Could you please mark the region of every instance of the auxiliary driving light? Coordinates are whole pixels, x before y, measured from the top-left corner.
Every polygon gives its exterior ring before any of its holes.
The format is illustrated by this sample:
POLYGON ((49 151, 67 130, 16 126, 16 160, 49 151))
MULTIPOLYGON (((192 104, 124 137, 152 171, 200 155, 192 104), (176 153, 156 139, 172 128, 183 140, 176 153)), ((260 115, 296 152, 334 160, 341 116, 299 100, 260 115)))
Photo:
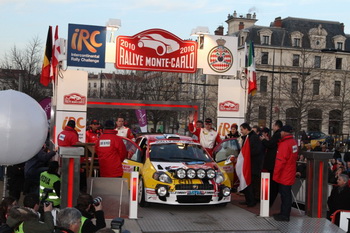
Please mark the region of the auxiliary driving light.
POLYGON ((193 169, 189 169, 188 168, 187 173, 188 178, 192 179, 196 177, 196 171, 193 169))
POLYGON ((215 176, 216 175, 214 170, 212 169, 208 169, 207 172, 207 176, 209 179, 213 179, 215 176))
POLYGON ((198 169, 197 172, 197 177, 201 179, 205 178, 206 174, 205 170, 203 169, 198 169))
POLYGON ((184 179, 186 176, 186 171, 183 169, 181 168, 177 170, 176 173, 177 177, 180 179, 184 179))

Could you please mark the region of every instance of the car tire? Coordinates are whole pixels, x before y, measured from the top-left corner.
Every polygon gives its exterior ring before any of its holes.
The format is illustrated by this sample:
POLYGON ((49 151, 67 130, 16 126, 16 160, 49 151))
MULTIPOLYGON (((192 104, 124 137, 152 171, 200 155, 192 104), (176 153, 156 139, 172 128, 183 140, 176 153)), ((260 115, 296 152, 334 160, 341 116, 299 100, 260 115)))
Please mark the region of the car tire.
POLYGON ((139 206, 142 207, 146 207, 150 205, 145 201, 145 194, 144 185, 142 177, 140 177, 139 180, 139 185, 138 189, 139 187, 138 198, 139 206))

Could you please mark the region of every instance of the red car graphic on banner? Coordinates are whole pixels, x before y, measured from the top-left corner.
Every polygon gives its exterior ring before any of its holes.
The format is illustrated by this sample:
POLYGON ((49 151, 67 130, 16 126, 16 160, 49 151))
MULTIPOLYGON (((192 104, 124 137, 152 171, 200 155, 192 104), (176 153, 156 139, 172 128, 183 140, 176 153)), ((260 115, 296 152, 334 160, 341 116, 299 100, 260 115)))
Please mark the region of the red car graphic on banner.
POLYGON ((85 105, 86 103, 86 97, 81 95, 77 93, 74 93, 66 95, 64 97, 64 104, 68 104, 85 105))
POLYGON ((239 104, 232 101, 224 101, 226 102, 219 103, 219 110, 222 111, 231 111, 238 112, 239 110, 239 104))
POLYGON ((150 29, 139 33, 131 37, 127 36, 117 36, 116 55, 116 61, 115 66, 117 69, 140 70, 146 70, 170 72, 195 73, 197 68, 197 42, 181 40, 180 38, 169 32, 161 29, 150 29))

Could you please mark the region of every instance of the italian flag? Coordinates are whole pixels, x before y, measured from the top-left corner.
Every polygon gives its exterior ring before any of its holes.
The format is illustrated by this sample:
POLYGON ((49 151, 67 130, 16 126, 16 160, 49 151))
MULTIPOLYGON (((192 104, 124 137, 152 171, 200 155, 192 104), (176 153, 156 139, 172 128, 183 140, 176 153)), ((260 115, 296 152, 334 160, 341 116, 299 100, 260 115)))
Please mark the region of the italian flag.
POLYGON ((256 92, 257 88, 256 78, 256 74, 254 50, 254 46, 252 40, 249 45, 249 50, 245 50, 247 51, 246 58, 247 56, 246 63, 246 73, 248 81, 248 94, 252 94, 254 96, 256 92))
POLYGON ((244 190, 247 186, 251 184, 251 167, 250 148, 250 144, 249 140, 248 135, 247 136, 240 152, 237 159, 236 170, 237 175, 240 181, 240 184, 238 188, 238 192, 244 190))

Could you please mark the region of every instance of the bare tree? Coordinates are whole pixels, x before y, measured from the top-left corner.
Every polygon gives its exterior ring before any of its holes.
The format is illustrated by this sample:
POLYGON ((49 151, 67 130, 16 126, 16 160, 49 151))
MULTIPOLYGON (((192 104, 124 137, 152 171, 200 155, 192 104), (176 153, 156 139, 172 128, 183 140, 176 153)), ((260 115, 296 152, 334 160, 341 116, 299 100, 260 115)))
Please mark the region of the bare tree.
POLYGON ((43 87, 40 83, 40 76, 42 61, 42 53, 41 42, 38 37, 34 37, 26 46, 26 48, 22 50, 17 48, 16 46, 12 47, 9 52, 5 53, 4 59, 1 62, 2 74, 1 78, 0 83, 5 89, 10 89, 19 90, 29 95, 35 99, 39 100, 50 94, 50 88, 43 87))

